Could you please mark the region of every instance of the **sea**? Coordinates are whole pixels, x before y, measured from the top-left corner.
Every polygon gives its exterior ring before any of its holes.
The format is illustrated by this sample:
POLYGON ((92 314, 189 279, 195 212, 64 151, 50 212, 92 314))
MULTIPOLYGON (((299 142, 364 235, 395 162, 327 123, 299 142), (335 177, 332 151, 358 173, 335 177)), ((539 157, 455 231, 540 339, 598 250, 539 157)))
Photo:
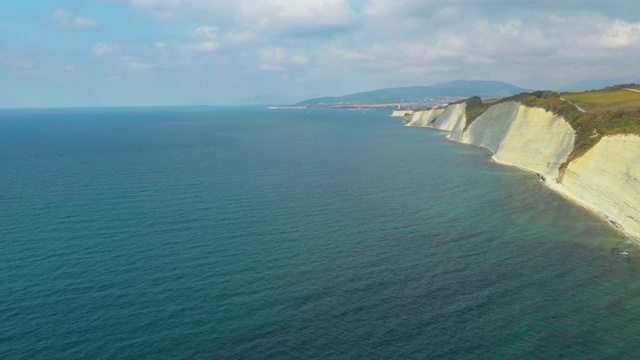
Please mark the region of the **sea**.
POLYGON ((269 109, 263 106, 0 110, 0 359, 638 359, 640 342, 640 248, 599 217, 551 191, 531 173, 491 162, 486 150, 446 140, 444 132, 405 127, 386 110, 269 109))

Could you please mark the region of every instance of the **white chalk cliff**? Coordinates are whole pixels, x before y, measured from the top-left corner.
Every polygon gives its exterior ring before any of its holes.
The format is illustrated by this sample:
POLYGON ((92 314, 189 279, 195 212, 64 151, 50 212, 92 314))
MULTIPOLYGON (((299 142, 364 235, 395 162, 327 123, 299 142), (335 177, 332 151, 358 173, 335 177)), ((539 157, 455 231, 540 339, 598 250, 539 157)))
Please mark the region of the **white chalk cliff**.
POLYGON ((444 108, 439 109, 435 109, 416 111, 413 113, 411 117, 405 125, 405 126, 424 127, 429 127, 430 123, 444 112, 444 108))
POLYGON ((460 121, 465 118, 466 107, 466 103, 459 104, 454 104, 447 106, 440 116, 439 116, 434 120, 432 120, 432 124, 428 126, 430 127, 442 130, 451 131, 455 127, 456 123, 460 121))
POLYGON ((640 240, 640 137, 635 135, 614 135, 604 137, 591 149, 584 155, 569 164, 560 183, 552 184, 552 188, 556 189, 566 196, 606 217, 619 228, 636 238, 640 240))
POLYGON ((500 163, 516 166, 540 174, 545 178, 554 179, 559 177, 559 169, 561 164, 566 161, 573 148, 574 140, 574 130, 563 118, 543 109, 527 107, 515 102, 507 102, 493 106, 486 112, 479 117, 462 133, 462 137, 459 141, 483 147, 490 151, 494 160, 500 163))
POLYGON ((640 136, 632 135, 606 136, 584 155, 570 162, 562 175, 559 170, 562 163, 566 161, 573 148, 575 137, 575 132, 569 123, 562 117, 540 108, 527 107, 517 102, 511 101, 496 104, 488 109, 468 126, 465 114, 465 104, 450 105, 438 116, 428 122, 416 121, 406 125, 430 127, 451 132, 447 136, 452 140, 482 147, 490 151, 494 160, 500 163, 517 167, 537 173, 554 190, 605 217, 628 235, 640 241, 640 136))
POLYGON ((413 114, 413 111, 411 110, 396 110, 395 112, 394 110, 391 116, 394 117, 402 117, 409 116, 413 114))

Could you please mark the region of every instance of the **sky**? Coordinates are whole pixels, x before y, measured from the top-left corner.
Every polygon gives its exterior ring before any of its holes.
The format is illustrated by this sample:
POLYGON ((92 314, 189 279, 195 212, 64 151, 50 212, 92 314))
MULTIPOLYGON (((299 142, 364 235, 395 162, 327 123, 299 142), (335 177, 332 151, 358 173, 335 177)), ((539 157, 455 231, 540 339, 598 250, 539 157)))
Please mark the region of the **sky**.
POLYGON ((246 103, 259 100, 285 102, 320 96, 334 96, 388 87, 425 85, 454 80, 497 80, 532 89, 553 89, 584 80, 637 78, 640 74, 640 2, 625 0, 539 0, 535 1, 505 0, 22 0, 4 2, 0 14, 0 108, 91 106, 179 105, 246 103))

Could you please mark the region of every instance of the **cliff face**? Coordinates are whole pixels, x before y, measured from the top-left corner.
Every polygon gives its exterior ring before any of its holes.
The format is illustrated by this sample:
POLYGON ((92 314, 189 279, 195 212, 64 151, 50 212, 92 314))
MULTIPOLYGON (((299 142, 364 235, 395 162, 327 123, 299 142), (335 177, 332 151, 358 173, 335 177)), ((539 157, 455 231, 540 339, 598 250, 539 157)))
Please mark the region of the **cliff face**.
POLYGON ((545 178, 556 179, 559 175, 559 167, 565 161, 573 149, 574 139, 574 130, 563 118, 543 109, 526 107, 515 102, 506 102, 491 107, 471 124, 459 139, 453 139, 463 142, 486 148, 493 154, 493 159, 498 162, 519 167, 540 174, 545 178))
POLYGON ((455 126, 458 122, 465 118, 466 104, 464 103, 447 106, 440 116, 438 116, 435 120, 429 127, 430 127, 442 130, 451 131, 455 126))
POLYGON ((584 155, 569 164, 564 174, 562 182, 552 187, 581 204, 605 216, 617 226, 635 237, 640 239, 640 137, 633 135, 604 136, 597 144, 584 155))
POLYGON ((573 148, 575 139, 575 131, 565 119, 543 109, 528 107, 512 100, 491 106, 468 126, 465 115, 465 104, 449 105, 440 116, 425 125, 421 123, 415 124, 450 131, 448 137, 453 140, 485 148, 492 153, 492 158, 497 162, 522 168, 539 174, 550 187, 580 204, 597 212, 607 218, 619 228, 636 239, 640 239, 640 136, 632 135, 606 136, 584 155, 569 163, 560 182, 559 166, 566 161, 573 148))
POLYGON ((444 112, 444 109, 430 109, 432 110, 415 111, 405 126, 423 127, 427 127, 430 125, 431 121, 435 119, 444 112))

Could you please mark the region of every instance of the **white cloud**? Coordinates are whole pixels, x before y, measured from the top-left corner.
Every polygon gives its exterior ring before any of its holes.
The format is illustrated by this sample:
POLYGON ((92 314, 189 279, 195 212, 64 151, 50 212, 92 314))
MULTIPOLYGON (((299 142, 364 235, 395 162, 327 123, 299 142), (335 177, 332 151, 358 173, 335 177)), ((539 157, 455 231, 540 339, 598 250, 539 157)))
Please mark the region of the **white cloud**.
POLYGON ((135 8, 149 13, 156 17, 167 20, 177 20, 182 19, 216 21, 232 21, 232 15, 237 5, 235 1, 186 0, 131 0, 131 5, 135 8))
POLYGON ((159 18, 169 20, 193 20, 219 24, 228 27, 247 29, 280 30, 296 30, 319 31, 346 28, 352 24, 356 15, 347 0, 246 0, 224 1, 196 0, 131 0, 131 5, 135 8, 149 13, 159 18))
POLYGON ((134 70, 148 70, 154 68, 155 66, 154 64, 146 62, 131 60, 133 61, 128 61, 124 63, 124 67, 134 70))
POLYGON ((292 50, 286 50, 280 47, 272 47, 270 48, 266 48, 260 49, 257 53, 260 63, 259 70, 264 71, 283 71, 295 67, 305 66, 309 64, 310 61, 307 55, 298 51, 292 50))
POLYGON ((99 56, 116 54, 120 52, 120 48, 118 45, 101 42, 99 42, 94 45, 91 49, 91 53, 94 55, 99 56))
POLYGON ((218 40, 217 42, 219 28, 213 26, 203 25, 196 28, 190 35, 190 39, 188 43, 183 46, 193 52, 200 53, 208 53, 217 51, 220 47, 218 40))
POLYGON ((214 52, 219 49, 219 45, 215 42, 210 41, 208 42, 200 42, 191 44, 190 48, 196 52, 206 53, 209 52, 214 52))
POLYGON ((73 23, 75 28, 84 29, 94 28, 99 26, 99 24, 97 20, 78 17, 76 17, 73 21, 73 23))
POLYGON ((605 48, 615 48, 619 49, 637 47, 640 42, 640 23, 630 23, 622 21, 615 21, 615 22, 603 25, 601 25, 602 33, 595 38, 596 43, 605 48))
POLYGON ((305 65, 309 64, 309 59, 307 56, 303 55, 295 55, 291 57, 291 61, 293 64, 300 65, 305 65))
POLYGON ((259 51, 259 55, 263 62, 264 61, 273 64, 280 64, 284 63, 285 59, 285 54, 283 48, 276 47, 274 48, 263 49, 259 51))
POLYGON ((347 0, 264 0, 262 1, 243 1, 240 7, 240 13, 247 26, 254 26, 261 28, 284 30, 323 30, 345 28, 351 25, 355 15, 347 0))
POLYGON ((261 38, 258 32, 246 30, 232 30, 221 35, 225 43, 233 45, 247 45, 256 42, 261 38))
POLYGON ((75 15, 69 11, 60 9, 55 11, 51 17, 51 21, 54 26, 61 28, 89 29, 98 27, 99 25, 97 20, 80 17, 75 15))
POLYGON ((360 50, 356 50, 352 47, 338 46, 333 44, 329 44, 326 49, 326 54, 333 58, 342 59, 348 61, 356 61, 370 60, 374 59, 374 56, 369 54, 365 49, 360 50))
POLYGON ((206 26, 201 26, 195 29, 194 32, 196 35, 207 38, 212 39, 216 38, 219 29, 216 27, 212 26, 208 26, 204 25, 206 26))
MULTIPOLYGON (((215 91, 234 88, 239 92, 268 91, 286 91, 298 79, 304 78, 309 89, 297 88, 291 93, 347 92, 381 87, 420 84, 464 78, 480 78, 502 80, 531 88, 558 86, 598 74, 637 74, 637 60, 640 56, 640 3, 612 0, 616 6, 594 0, 539 1, 533 2, 506 0, 152 0, 99 0, 113 7, 129 7, 129 11, 113 11, 110 26, 99 30, 101 37, 93 40, 71 31, 56 31, 61 43, 41 44, 49 58, 35 60, 36 67, 10 68, 25 73, 42 70, 47 59, 57 62, 50 66, 60 72, 84 72, 96 68, 101 78, 114 74, 124 76, 123 83, 163 74, 168 82, 179 79, 185 83, 198 83, 215 91), (80 46, 94 56, 92 64, 74 56, 73 46, 80 46), (111 26, 120 26, 137 31, 121 32, 111 26), (279 72, 261 77, 258 72, 279 72), (273 79, 279 79, 283 85, 274 86, 273 79)), ((77 8, 46 13, 44 24, 68 29, 93 28, 101 25, 77 8)), ((17 41, 5 37, 1 57, 7 57, 12 53, 29 53, 18 49, 17 41)))
POLYGON ((266 72, 277 72, 284 71, 285 69, 283 66, 263 63, 258 66, 259 70, 266 72))

